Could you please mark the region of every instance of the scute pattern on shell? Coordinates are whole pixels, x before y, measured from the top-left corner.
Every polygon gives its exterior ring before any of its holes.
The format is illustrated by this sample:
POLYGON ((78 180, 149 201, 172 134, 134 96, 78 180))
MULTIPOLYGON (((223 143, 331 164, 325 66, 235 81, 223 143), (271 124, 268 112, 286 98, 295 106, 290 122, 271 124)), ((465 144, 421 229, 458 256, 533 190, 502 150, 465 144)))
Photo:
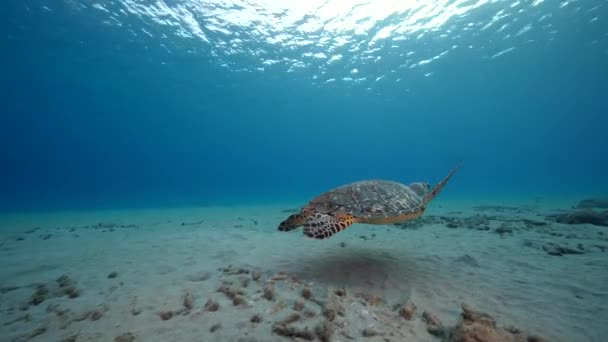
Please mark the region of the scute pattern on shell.
POLYGON ((397 216, 417 210, 423 205, 422 197, 415 192, 406 185, 395 182, 380 180, 367 180, 353 183, 336 188, 317 197, 310 201, 307 208, 317 212, 328 213, 345 213, 350 214, 356 217, 369 218, 384 218, 397 216))

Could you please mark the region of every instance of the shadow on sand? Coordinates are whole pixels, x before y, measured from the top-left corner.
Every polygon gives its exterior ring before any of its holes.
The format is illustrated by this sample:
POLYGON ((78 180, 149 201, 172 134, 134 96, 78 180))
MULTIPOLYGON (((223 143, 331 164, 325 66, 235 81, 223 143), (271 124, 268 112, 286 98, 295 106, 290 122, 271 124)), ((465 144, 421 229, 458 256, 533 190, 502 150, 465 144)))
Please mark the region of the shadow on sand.
POLYGON ((401 298, 409 298, 412 286, 416 282, 419 272, 416 262, 410 255, 397 255, 393 253, 376 249, 359 247, 333 250, 319 255, 310 255, 289 262, 283 267, 287 272, 296 275, 300 278, 315 282, 318 285, 341 287, 352 290, 380 296, 391 296, 396 295, 401 298))

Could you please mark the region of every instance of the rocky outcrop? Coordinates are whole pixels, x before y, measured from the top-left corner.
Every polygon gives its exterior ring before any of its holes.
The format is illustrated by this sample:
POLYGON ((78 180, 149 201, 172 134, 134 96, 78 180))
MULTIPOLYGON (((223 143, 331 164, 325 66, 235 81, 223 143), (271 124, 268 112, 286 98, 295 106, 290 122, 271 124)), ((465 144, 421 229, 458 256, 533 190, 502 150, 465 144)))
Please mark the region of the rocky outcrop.
POLYGON ((601 211, 587 210, 575 210, 575 211, 567 213, 553 215, 549 217, 559 223, 568 224, 591 224, 599 226, 608 226, 608 210, 601 211))
POLYGON ((526 336, 517 329, 513 328, 503 328, 497 327, 495 319, 489 314, 474 310, 466 304, 462 304, 462 321, 454 327, 450 329, 447 340, 453 342, 518 342, 545 341, 541 337, 535 336, 526 336))
POLYGON ((580 201, 576 207, 578 209, 594 209, 592 208, 608 209, 608 198, 592 198, 590 199, 585 199, 580 201))

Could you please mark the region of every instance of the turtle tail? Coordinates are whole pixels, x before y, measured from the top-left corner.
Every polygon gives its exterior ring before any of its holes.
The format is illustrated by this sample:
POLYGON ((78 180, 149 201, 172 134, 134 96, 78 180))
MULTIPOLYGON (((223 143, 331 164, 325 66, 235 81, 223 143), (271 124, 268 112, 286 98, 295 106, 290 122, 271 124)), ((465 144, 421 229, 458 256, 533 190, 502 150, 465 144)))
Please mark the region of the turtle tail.
POLYGON ((439 183, 428 193, 424 196, 423 201, 425 207, 431 200, 435 198, 447 183, 452 176, 462 165, 462 163, 456 167, 439 183))

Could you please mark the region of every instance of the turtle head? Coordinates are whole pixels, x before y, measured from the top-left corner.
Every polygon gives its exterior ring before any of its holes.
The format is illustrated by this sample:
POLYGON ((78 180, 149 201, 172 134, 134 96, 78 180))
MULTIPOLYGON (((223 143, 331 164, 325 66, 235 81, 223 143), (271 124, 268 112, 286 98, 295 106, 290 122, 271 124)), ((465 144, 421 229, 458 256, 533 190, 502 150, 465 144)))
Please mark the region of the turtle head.
POLYGON ((429 183, 421 182, 415 182, 417 183, 413 183, 409 184, 409 188, 415 192, 415 193, 421 197, 425 196, 425 195, 431 191, 431 187, 429 183))
POLYGON ((280 231, 289 231, 293 230, 297 228, 305 223, 308 217, 308 214, 304 212, 294 214, 290 215, 287 219, 283 221, 279 224, 278 229, 280 231))

